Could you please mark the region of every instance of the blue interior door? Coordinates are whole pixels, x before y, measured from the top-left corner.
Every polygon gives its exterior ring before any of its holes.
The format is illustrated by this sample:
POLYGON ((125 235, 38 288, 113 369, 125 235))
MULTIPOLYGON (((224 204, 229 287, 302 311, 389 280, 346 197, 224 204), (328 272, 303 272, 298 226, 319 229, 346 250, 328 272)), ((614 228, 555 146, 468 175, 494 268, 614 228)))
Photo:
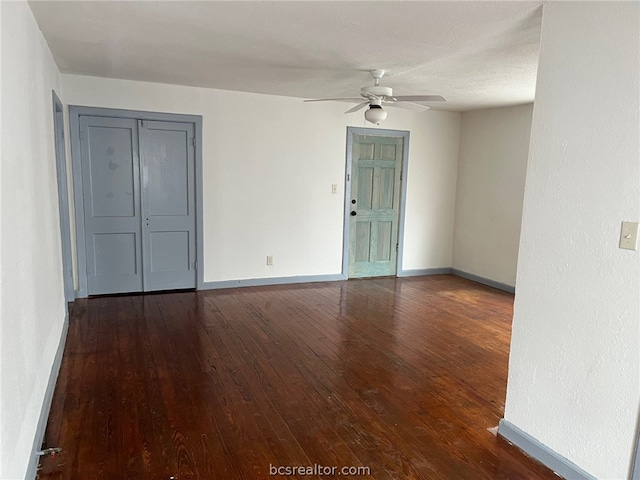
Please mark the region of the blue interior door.
POLYGON ((403 138, 371 135, 355 135, 353 140, 352 159, 352 171, 349 230, 349 278, 396 275, 397 270, 398 229, 400 206, 400 189, 403 152, 403 138))
POLYGON ((87 116, 80 119, 81 168, 82 167, 87 273, 88 295, 141 291, 143 286, 140 194, 137 120, 87 116))
POLYGON ((143 282, 145 291, 187 288, 196 288, 195 195, 195 173, 194 129, 193 124, 155 121, 139 121, 140 152, 142 175, 142 227, 143 249, 143 282))
POLYGON ((82 170, 88 295, 192 288, 196 287, 195 167, 194 126, 189 123, 178 123, 117 118, 81 116, 80 123, 81 165, 82 170))

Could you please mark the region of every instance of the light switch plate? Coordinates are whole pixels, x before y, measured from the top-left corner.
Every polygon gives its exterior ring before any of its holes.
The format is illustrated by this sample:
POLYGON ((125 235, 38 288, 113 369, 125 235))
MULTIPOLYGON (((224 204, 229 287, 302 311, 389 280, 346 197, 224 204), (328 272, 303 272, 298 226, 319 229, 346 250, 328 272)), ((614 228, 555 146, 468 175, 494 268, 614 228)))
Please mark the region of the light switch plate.
POLYGON ((332 184, 331 191, 332 194, 337 194, 338 192, 338 185, 336 184, 332 184))
POLYGON ((620 241, 619 247, 622 249, 637 250, 637 246, 638 232, 639 222, 622 222, 620 241))

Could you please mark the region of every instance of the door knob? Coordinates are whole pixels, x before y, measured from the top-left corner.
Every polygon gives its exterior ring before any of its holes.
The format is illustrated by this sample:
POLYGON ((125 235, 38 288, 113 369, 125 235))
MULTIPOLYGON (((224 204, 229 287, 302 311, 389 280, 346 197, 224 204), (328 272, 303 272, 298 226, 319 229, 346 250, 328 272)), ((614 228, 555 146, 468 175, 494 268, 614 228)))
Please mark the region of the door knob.
POLYGON ((351 211, 350 214, 352 216, 356 216, 357 214, 357 212, 355 211, 351 211))

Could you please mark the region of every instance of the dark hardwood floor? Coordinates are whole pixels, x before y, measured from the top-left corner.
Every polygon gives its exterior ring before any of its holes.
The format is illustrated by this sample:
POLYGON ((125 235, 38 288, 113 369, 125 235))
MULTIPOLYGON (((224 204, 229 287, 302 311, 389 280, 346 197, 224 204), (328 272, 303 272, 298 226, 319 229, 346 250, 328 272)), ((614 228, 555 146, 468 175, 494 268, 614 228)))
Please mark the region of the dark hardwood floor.
MULTIPOLYGON (((225 290, 108 297, 78 300, 74 304, 66 347, 46 433, 45 447, 62 447, 61 455, 42 459, 39 479, 268 479, 278 466, 367 467, 356 478, 398 479, 556 479, 553 473, 489 431, 503 417, 513 296, 451 275, 397 279, 393 278, 225 290)), ((337 478, 337 475, 298 475, 294 477, 337 478)))

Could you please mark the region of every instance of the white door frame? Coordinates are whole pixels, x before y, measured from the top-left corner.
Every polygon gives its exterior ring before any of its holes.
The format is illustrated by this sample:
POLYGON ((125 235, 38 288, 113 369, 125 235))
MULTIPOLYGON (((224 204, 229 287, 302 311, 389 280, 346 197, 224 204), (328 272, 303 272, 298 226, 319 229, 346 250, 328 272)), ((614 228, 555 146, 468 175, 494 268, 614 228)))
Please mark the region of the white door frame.
POLYGON ((202 289, 204 284, 203 275, 203 185, 202 162, 202 116, 116 109, 80 106, 69 106, 69 117, 74 193, 76 236, 76 250, 78 274, 78 290, 75 295, 79 298, 88 297, 86 265, 85 225, 84 216, 84 204, 82 182, 80 133, 80 116, 125 118, 130 119, 190 123, 194 124, 195 140, 195 183, 196 205, 196 289, 202 289))
POLYGON ((351 194, 352 153, 354 136, 360 135, 388 137, 399 138, 403 138, 403 147, 401 171, 401 185, 398 228, 398 248, 396 262, 396 276, 401 276, 402 272, 405 216, 406 191, 408 167, 409 137, 411 136, 409 131, 354 127, 347 127, 346 156, 345 183, 344 213, 343 242, 343 251, 342 274, 345 278, 349 278, 349 251, 350 229, 351 194))

